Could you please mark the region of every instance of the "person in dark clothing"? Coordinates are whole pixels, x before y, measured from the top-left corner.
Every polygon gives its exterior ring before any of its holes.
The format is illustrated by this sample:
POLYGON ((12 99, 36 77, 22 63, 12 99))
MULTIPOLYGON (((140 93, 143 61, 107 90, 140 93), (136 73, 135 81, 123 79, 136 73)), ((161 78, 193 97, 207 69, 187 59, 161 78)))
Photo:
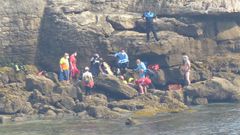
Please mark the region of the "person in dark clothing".
POLYGON ((156 19, 156 15, 155 13, 150 11, 146 11, 146 13, 145 11, 142 17, 144 17, 142 18, 146 20, 146 31, 147 39, 147 43, 149 43, 150 39, 150 32, 153 32, 154 37, 156 41, 160 41, 159 40, 156 33, 154 26, 153 20, 156 19))
POLYGON ((94 54, 94 55, 91 59, 91 72, 95 78, 96 77, 98 76, 100 72, 100 67, 99 69, 100 65, 100 59, 99 54, 94 54))

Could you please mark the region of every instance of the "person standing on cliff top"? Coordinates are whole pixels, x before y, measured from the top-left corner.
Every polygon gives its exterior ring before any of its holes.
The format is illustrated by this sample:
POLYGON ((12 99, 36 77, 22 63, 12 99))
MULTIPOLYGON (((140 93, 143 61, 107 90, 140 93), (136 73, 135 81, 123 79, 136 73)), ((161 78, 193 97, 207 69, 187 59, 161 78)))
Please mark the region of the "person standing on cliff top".
POLYGON ((191 64, 189 58, 186 54, 187 53, 183 53, 182 55, 183 63, 181 67, 181 71, 183 72, 184 78, 187 86, 191 84, 190 77, 190 72, 191 64))
POLYGON ((154 26, 154 24, 153 20, 156 19, 156 15, 155 13, 150 11, 149 9, 148 11, 144 12, 143 16, 142 17, 145 21, 146 19, 146 33, 147 43, 149 46, 150 36, 150 32, 153 32, 154 37, 156 41, 160 41, 159 40, 156 33, 154 26))
POLYGON ((71 66, 70 70, 71 68, 70 72, 71 70, 71 75, 72 79, 75 78, 76 79, 78 74, 80 73, 79 69, 77 67, 77 62, 76 55, 77 57, 77 52, 74 52, 70 57, 70 68, 71 66))
POLYGON ((60 71, 59 80, 62 81, 67 81, 68 83, 69 79, 69 59, 68 61, 69 57, 69 54, 67 53, 66 52, 62 58, 61 58, 59 63, 60 67, 60 71))

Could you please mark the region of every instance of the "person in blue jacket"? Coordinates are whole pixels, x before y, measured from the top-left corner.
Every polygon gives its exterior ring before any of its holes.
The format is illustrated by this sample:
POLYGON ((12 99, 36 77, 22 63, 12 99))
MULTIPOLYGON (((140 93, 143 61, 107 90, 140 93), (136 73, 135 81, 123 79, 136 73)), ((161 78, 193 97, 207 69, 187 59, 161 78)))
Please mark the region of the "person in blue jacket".
POLYGON ((121 72, 121 73, 125 72, 128 66, 129 60, 128 56, 124 49, 120 49, 122 50, 114 55, 114 56, 118 58, 118 62, 117 65, 121 72))
POLYGON ((139 74, 139 78, 145 78, 147 70, 146 65, 143 63, 145 62, 143 62, 139 59, 136 60, 137 68, 133 70, 137 71, 139 74))
POLYGON ((155 13, 148 10, 149 11, 144 12, 143 16, 142 16, 145 21, 146 19, 146 31, 147 39, 147 43, 149 43, 150 39, 150 32, 153 32, 154 37, 156 41, 160 41, 159 40, 156 33, 154 26, 153 20, 156 19, 156 15, 155 13))

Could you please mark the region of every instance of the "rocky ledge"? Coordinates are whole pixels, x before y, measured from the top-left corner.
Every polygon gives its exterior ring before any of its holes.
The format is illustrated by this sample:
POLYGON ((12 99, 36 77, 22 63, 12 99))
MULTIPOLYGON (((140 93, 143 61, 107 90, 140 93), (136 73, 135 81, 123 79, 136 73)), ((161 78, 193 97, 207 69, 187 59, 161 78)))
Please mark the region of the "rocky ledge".
MULTIPOLYGON (((31 116, 39 116, 39 118, 48 119, 62 118, 66 115, 73 115, 83 119, 90 118, 109 119, 125 117, 145 117, 154 115, 161 112, 179 112, 187 109, 189 105, 196 105, 220 102, 236 102, 240 101, 240 93, 239 89, 240 83, 240 79, 237 61, 236 56, 225 56, 223 57, 219 56, 218 58, 214 58, 207 60, 211 63, 198 63, 199 65, 193 68, 197 69, 203 73, 206 78, 195 82, 189 86, 183 88, 183 90, 171 90, 149 89, 148 94, 139 96, 137 91, 133 88, 123 83, 117 78, 114 76, 100 76, 94 80, 96 84, 94 90, 94 94, 90 96, 85 96, 80 82, 69 83, 59 82, 55 73, 49 72, 43 76, 37 75, 38 71, 36 67, 27 65, 25 73, 21 71, 17 72, 12 68, 8 67, 0 67, 0 114, 3 115, 2 121, 6 121, 6 117, 10 115, 9 119, 13 121, 18 121, 25 120, 31 116), (213 69, 223 64, 227 67, 221 66, 223 68, 213 69), (225 61, 222 59, 228 59, 225 61)), ((159 71, 162 81, 167 83, 166 78, 162 77, 161 71, 159 71)), ((153 83, 157 86, 155 82, 153 83)))

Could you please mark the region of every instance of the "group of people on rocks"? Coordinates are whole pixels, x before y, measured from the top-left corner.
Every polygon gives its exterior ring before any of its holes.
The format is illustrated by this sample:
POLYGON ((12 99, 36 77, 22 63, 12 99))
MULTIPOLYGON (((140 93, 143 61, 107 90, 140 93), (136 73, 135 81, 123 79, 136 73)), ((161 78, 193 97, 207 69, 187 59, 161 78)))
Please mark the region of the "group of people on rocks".
MULTIPOLYGON (((109 74, 107 75, 115 75, 124 83, 132 87, 137 86, 137 88, 139 92, 139 94, 143 94, 147 93, 147 89, 152 82, 151 78, 152 74, 154 77, 156 71, 160 68, 157 64, 152 67, 148 66, 148 68, 145 63, 139 59, 136 60, 136 68, 132 70, 132 71, 136 72, 138 76, 136 79, 132 76, 125 79, 129 66, 129 59, 128 55, 123 48, 120 51, 114 54, 114 58, 115 56, 117 60, 117 62, 116 66, 117 70, 114 74, 111 69, 111 68, 97 53, 93 55, 93 56, 90 60, 90 69, 89 67, 85 67, 81 77, 82 85, 84 86, 86 93, 84 94, 89 95, 91 95, 93 87, 94 87, 94 78, 99 76, 100 73, 104 75, 109 74)), ((65 53, 63 57, 61 58, 59 63, 60 67, 60 69, 59 80, 69 82, 71 78, 72 79, 77 80, 79 77, 80 72, 78 68, 77 67, 77 61, 76 57, 78 52, 74 52, 69 58, 69 53, 65 53)), ((182 60, 183 60, 182 64, 180 68, 184 76, 187 85, 191 85, 190 76, 190 72, 191 64, 188 56, 184 53, 183 52, 182 60)))
MULTIPOLYGON (((92 89, 94 85, 94 81, 93 78, 99 76, 99 73, 113 75, 112 71, 109 65, 96 53, 97 54, 94 54, 90 61, 90 69, 89 67, 85 67, 85 71, 82 75, 82 80, 84 88, 85 86, 86 91, 86 95, 92 94, 91 93, 92 89)), ((70 78, 73 79, 77 79, 80 72, 78 68, 77 67, 77 59, 76 61, 77 52, 75 52, 69 57, 69 53, 65 53, 63 57, 61 58, 59 63, 60 65, 60 69, 59 80, 69 82, 70 78)), ((151 68, 147 68, 146 64, 139 59, 137 59, 136 62, 137 68, 133 70, 138 73, 138 78, 135 82, 138 87, 140 95, 141 94, 147 93, 147 88, 151 83, 152 82, 150 78, 150 76, 155 74, 154 69, 152 70, 151 68)), ((115 75, 117 75, 121 81, 122 80, 125 83, 130 85, 131 86, 134 84, 132 83, 134 79, 130 77, 130 82, 126 81, 124 76, 127 72, 127 71, 129 64, 129 59, 127 54, 124 49, 122 49, 114 55, 118 60, 117 64, 117 69, 115 75)), ((150 37, 150 32, 152 32, 156 41, 159 41, 159 37, 158 39, 154 26, 154 19, 156 19, 156 14, 154 13, 149 10, 145 12, 144 13, 142 17, 146 22, 146 31, 147 45, 149 45, 150 37)), ((188 56, 184 53, 182 57, 183 57, 183 63, 181 67, 181 70, 184 75, 185 80, 187 85, 191 84, 190 77, 190 72, 191 64, 188 56)), ((154 68, 157 70, 159 66, 154 68)))

